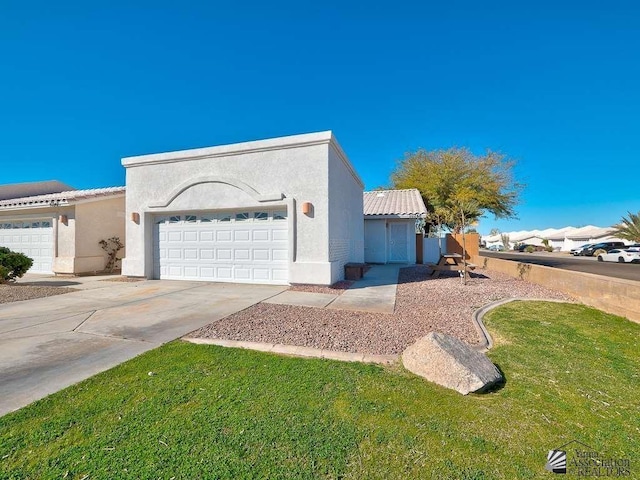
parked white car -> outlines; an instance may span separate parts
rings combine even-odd
[[[640,263],[640,248],[631,248],[627,249],[614,249],[606,253],[598,255],[597,260],[600,261],[616,262],[621,263]]]
[[[570,253],[575,256],[581,255],[580,254],[583,250],[588,248],[594,244],[585,244],[581,246],[572,249],[571,248]]]

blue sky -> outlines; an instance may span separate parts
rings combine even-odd
[[[57,179],[81,189],[125,184],[120,157],[229,143],[322,130],[333,130],[368,189],[386,185],[396,161],[407,151],[465,146],[480,154],[490,148],[517,160],[516,178],[527,184],[518,209],[519,220],[495,221],[491,215],[479,224],[481,233],[496,227],[502,231],[593,224],[604,226],[617,222],[628,211],[640,211],[637,140],[640,136],[640,1],[437,2],[164,2],[39,2],[3,0],[0,12],[0,184]]]

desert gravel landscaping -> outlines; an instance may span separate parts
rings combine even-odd
[[[425,266],[401,268],[394,314],[381,314],[261,303],[208,325],[192,333],[191,337],[210,338],[284,344],[366,354],[398,354],[417,339],[431,331],[436,331],[453,335],[473,345],[481,342],[471,318],[476,309],[493,301],[508,298],[554,299],[572,301],[568,296],[553,290],[499,273],[485,270],[472,274],[465,287],[457,275],[443,276],[433,280],[429,275],[431,270]]]
[[[18,301],[35,299],[45,297],[73,292],[78,290],[72,288],[48,286],[41,286],[18,284],[0,284],[0,304],[14,302]]]

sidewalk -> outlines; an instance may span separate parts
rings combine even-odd
[[[384,265],[374,265],[367,271],[362,279],[354,282],[352,286],[325,308],[336,309],[371,312],[378,313],[386,313],[390,314],[394,313],[398,277],[400,268],[406,267],[408,265],[390,264]]]
[[[362,279],[354,282],[351,287],[340,295],[315,293],[288,290],[262,302],[268,303],[322,308],[392,314],[395,308],[395,301],[399,269],[407,265],[374,265],[367,271]]]

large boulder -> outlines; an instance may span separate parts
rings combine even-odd
[[[414,373],[442,386],[455,390],[464,395],[473,392],[480,392],[489,388],[503,379],[501,373],[486,355],[474,349],[464,342],[452,336],[430,331],[429,335],[421,338],[403,352],[402,359],[405,368]]]

